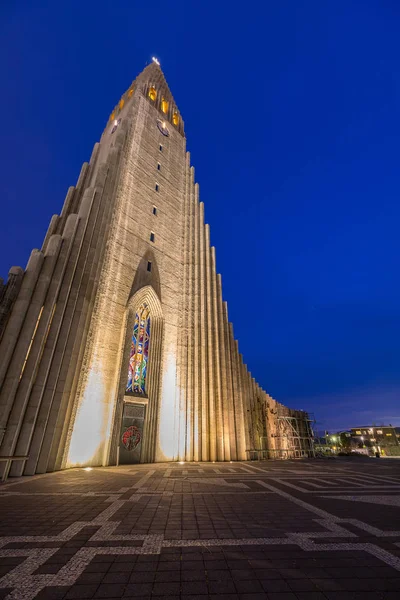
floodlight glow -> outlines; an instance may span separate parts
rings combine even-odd
[[[92,467],[87,467],[83,469],[86,471],[91,471],[92,469]]]
[[[153,56],[152,58],[153,62],[154,62],[158,65],[160,66],[160,63],[157,58]]]
[[[184,465],[185,464],[184,461],[180,461],[179,463],[180,465]]]

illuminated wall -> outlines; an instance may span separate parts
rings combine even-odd
[[[99,143],[95,145],[90,162],[83,165],[76,186],[69,188],[61,214],[52,218],[41,250],[34,250],[23,276],[17,268],[18,285],[9,285],[0,302],[1,323],[4,330],[0,343],[0,430],[6,431],[0,443],[0,455],[29,455],[29,460],[12,465],[11,475],[40,473],[75,466],[116,464],[125,407],[132,402],[146,407],[140,461],[244,460],[249,449],[261,444],[274,447],[277,417],[265,408],[270,398],[253,379],[241,355],[228,315],[209,231],[186,144],[184,123],[157,61],[143,71],[114,106]]]

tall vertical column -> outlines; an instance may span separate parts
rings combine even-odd
[[[240,371],[237,352],[237,344],[234,338],[232,323],[229,323],[229,335],[231,358],[232,380],[234,411],[236,437],[237,459],[242,461],[246,456],[245,450],[246,448],[245,443],[242,401],[242,397]]]
[[[194,307],[194,369],[193,374],[194,380],[193,395],[194,428],[193,435],[194,439],[193,452],[193,458],[196,462],[201,459],[201,414],[203,409],[201,391],[201,377],[202,373],[201,366],[200,318],[200,220],[199,197],[199,189],[197,183],[195,186],[194,209]]]
[[[201,418],[202,416],[201,429],[201,460],[208,461],[210,456],[209,434],[208,425],[209,421],[208,368],[208,322],[207,289],[206,256],[208,248],[206,245],[206,229],[204,223],[204,204],[201,202],[199,206],[200,210],[200,317],[201,321],[200,332],[201,360],[201,387],[202,407]]]
[[[194,253],[193,249],[194,243],[194,203],[195,199],[194,192],[194,181],[195,175],[194,168],[191,166],[189,179],[188,212],[188,221],[187,225],[188,233],[188,268],[187,272],[189,285],[188,288],[187,308],[188,316],[188,341],[187,364],[187,402],[186,425],[187,436],[186,437],[186,461],[193,461],[193,440],[194,422],[193,399],[193,360],[194,338],[193,301],[193,257]]]
[[[248,413],[248,408],[246,404],[246,399],[244,393],[242,366],[241,356],[238,349],[238,343],[235,339],[234,344],[234,350],[237,373],[238,385],[238,401],[236,413],[237,421],[238,445],[238,454],[241,460],[246,459],[246,448],[248,448],[248,429],[247,425]]]
[[[213,333],[213,361],[215,368],[214,377],[216,422],[216,441],[217,459],[221,461],[225,460],[224,443],[224,429],[222,405],[221,376],[221,365],[220,354],[221,344],[219,328],[218,294],[217,283],[215,248],[215,247],[211,247],[211,254],[212,293]]]
[[[190,243],[189,234],[189,222],[191,175],[190,168],[190,154],[187,152],[185,166],[185,184],[183,208],[182,232],[183,244],[182,248],[183,264],[183,276],[181,302],[181,309],[179,313],[178,348],[178,353],[179,367],[177,376],[178,384],[178,400],[179,404],[178,421],[178,459],[182,461],[186,459],[186,447],[188,431],[187,429],[188,395],[188,346],[189,342],[188,338],[189,316],[189,291],[190,287],[189,278],[189,247]]]
[[[226,383],[227,405],[227,409],[229,426],[230,452],[232,460],[237,460],[237,441],[235,417],[235,408],[232,371],[232,357],[229,322],[228,317],[227,303],[223,302],[223,314],[224,318],[223,320],[225,344],[226,366]]]
[[[221,276],[219,273],[216,280],[217,290],[218,331],[219,343],[217,350],[220,360],[220,373],[221,377],[220,381],[220,385],[222,412],[224,443],[224,460],[231,460],[230,439],[230,426],[229,415],[228,392],[227,357],[226,351],[225,328],[225,317],[222,296],[222,289]]]
[[[215,365],[213,360],[214,350],[213,344],[215,343],[213,316],[212,264],[210,241],[210,232],[209,225],[205,224],[206,266],[206,293],[207,315],[208,345],[207,351],[208,361],[208,368],[207,377],[208,389],[209,411],[209,428],[210,450],[210,460],[213,461],[217,460],[216,425],[215,386],[214,388],[215,376]]]

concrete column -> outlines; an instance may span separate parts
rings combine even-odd
[[[228,322],[230,356],[230,364],[232,380],[232,402],[236,436],[235,437],[235,445],[237,457],[237,460],[242,460],[239,453],[240,418],[241,418],[240,408],[239,404],[240,390],[239,386],[240,382],[238,374],[235,347],[236,349],[232,323]]]
[[[228,461],[231,460],[230,439],[229,403],[228,402],[228,379],[231,380],[227,373],[227,356],[226,347],[225,324],[225,315],[222,297],[222,287],[221,276],[219,273],[216,280],[217,288],[218,329],[219,341],[220,371],[221,375],[221,393],[222,415],[223,423],[224,445],[224,459]]]
[[[181,308],[179,312],[178,349],[178,369],[177,378],[179,407],[178,418],[178,458],[181,462],[186,459],[187,424],[188,398],[188,380],[187,376],[188,364],[188,321],[189,317],[188,313],[189,293],[189,222],[190,188],[191,179],[190,168],[190,156],[188,152],[186,155],[185,174],[185,185],[183,207],[182,233],[183,241],[182,253],[183,255],[183,276],[182,285]]]
[[[216,431],[217,427],[216,418],[215,393],[215,366],[213,358],[214,354],[215,334],[214,325],[213,304],[212,271],[212,264],[210,242],[210,232],[209,225],[205,224],[205,231],[206,285],[207,322],[208,338],[208,351],[207,353],[208,363],[207,373],[209,409],[209,426],[210,460],[213,461],[217,460],[217,454]]]
[[[194,376],[193,397],[194,427],[193,434],[193,460],[198,461],[201,459],[201,416],[202,408],[201,385],[201,358],[200,335],[200,298],[200,228],[199,189],[197,183],[195,187],[194,210],[194,306],[194,351],[193,355],[194,365],[193,378]]]
[[[208,324],[207,287],[206,254],[208,254],[208,247],[206,243],[206,231],[204,223],[204,204],[201,202],[199,206],[200,210],[200,316],[201,320],[200,333],[201,357],[201,387],[202,409],[201,415],[202,419],[201,428],[201,461],[208,461],[210,457],[210,444],[208,423],[210,417],[209,412],[208,377]]]
[[[238,439],[238,456],[240,460],[244,460],[246,457],[247,439],[246,435],[247,425],[247,407],[245,403],[241,357],[238,348],[238,343],[235,339],[234,346],[235,361],[237,370],[238,388],[238,402],[236,408],[236,427]]]
[[[186,393],[187,397],[186,406],[186,449],[185,460],[189,461],[193,460],[193,427],[194,423],[193,404],[193,254],[194,232],[193,227],[194,223],[193,218],[194,190],[194,168],[191,166],[190,171],[188,197],[187,232],[187,277],[188,281],[187,292],[187,353],[186,366],[187,380]]]
[[[222,402],[221,379],[221,344],[219,326],[218,293],[217,284],[216,264],[215,247],[211,247],[211,254],[212,289],[213,336],[213,362],[215,367],[214,376],[216,423],[216,428],[217,460],[221,461],[225,461],[224,438],[224,428]]]
[[[192,166],[190,172],[189,189],[188,222],[188,280],[189,284],[188,289],[188,342],[187,365],[187,404],[186,427],[186,461],[193,461],[194,435],[194,420],[193,397],[193,386],[194,382],[193,373],[194,341],[194,292],[193,288],[194,264],[194,205],[195,199],[194,186],[195,172]]]
[[[246,443],[246,447],[253,449],[254,445],[252,422],[253,413],[249,393],[248,374],[247,367],[244,363],[242,354],[239,353],[238,356],[240,368],[241,381],[242,395],[242,404],[244,419],[244,427]]]
[[[51,219],[45,238],[42,245],[42,252],[45,253],[49,239],[51,238],[51,236],[57,232],[57,228],[60,218],[57,214],[54,214]]]
[[[236,435],[235,412],[232,369],[232,356],[230,338],[230,331],[228,317],[227,303],[223,301],[223,322],[225,346],[226,366],[226,391],[227,411],[229,436],[230,444],[229,442],[231,460],[237,460]]]

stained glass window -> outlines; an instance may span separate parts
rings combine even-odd
[[[135,319],[132,337],[129,363],[128,378],[126,389],[126,393],[133,393],[146,394],[146,379],[148,363],[148,358],[150,334],[150,321],[149,310],[145,302],[138,310],[136,314]]]

